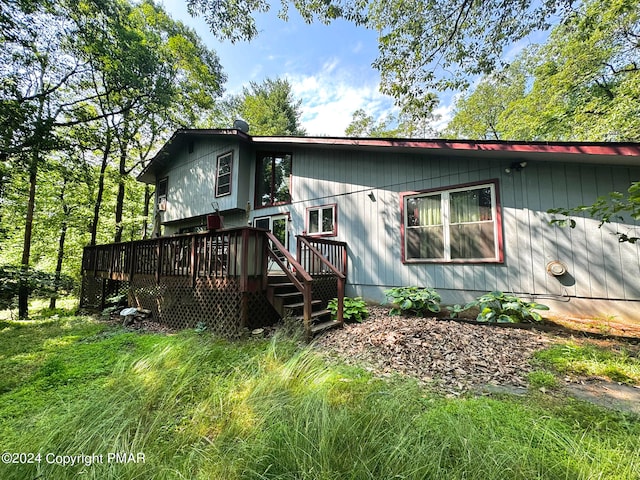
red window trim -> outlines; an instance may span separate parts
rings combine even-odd
[[[305,215],[305,229],[303,233],[305,235],[316,237],[336,237],[338,234],[338,212],[337,203],[333,203],[316,206],[311,206],[306,208]],[[309,214],[310,210],[321,210],[332,206],[333,210],[333,229],[331,233],[308,233],[309,229]]]
[[[500,264],[504,263],[503,225],[502,218],[499,181],[496,177],[492,179],[484,180],[422,190],[414,191],[401,192],[399,196],[400,200],[400,215],[401,259],[403,264]],[[405,249],[405,213],[404,209],[405,197],[410,196],[461,189],[483,185],[493,184],[495,193],[497,234],[498,258],[490,260],[475,260],[455,259],[451,260],[435,259],[431,260],[427,259],[407,259]]]
[[[234,154],[233,150],[226,152],[217,156],[216,169],[215,183],[214,187],[215,191],[215,197],[218,198],[227,196],[232,194],[232,190],[233,178]],[[221,194],[220,195],[218,191],[219,185],[219,171],[220,159],[230,154],[231,156],[231,167],[229,175],[230,176],[229,181],[229,192]]]
[[[275,151],[258,151],[256,154],[255,170],[254,189],[254,209],[256,210],[273,207],[275,206],[288,205],[292,203],[292,194],[291,196],[292,189],[293,167],[293,155],[291,152]],[[261,201],[258,197],[258,191],[257,186],[259,179],[258,159],[262,159],[267,156],[274,156],[279,154],[280,156],[289,155],[291,158],[291,173],[289,179],[289,201],[278,202],[265,205],[261,205]]]

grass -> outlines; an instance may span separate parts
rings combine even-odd
[[[30,464],[0,464],[0,479],[52,478],[127,479],[409,479],[628,479],[640,477],[640,423],[637,418],[603,410],[585,403],[543,396],[447,399],[431,393],[404,379],[381,380],[360,369],[326,363],[312,351],[282,338],[231,343],[191,331],[170,335],[132,333],[82,317],[65,317],[25,322],[4,321],[0,325],[0,372],[3,384],[0,396],[0,434],[4,451],[41,454],[40,461]],[[55,463],[75,455],[80,464],[63,466]],[[134,454],[117,458],[109,458],[109,453]]]
[[[617,382],[628,384],[640,385],[640,359],[637,354],[625,348],[614,349],[604,348],[588,343],[580,344],[573,342],[564,342],[535,353],[535,358],[539,363],[561,374],[572,374],[601,377]]]

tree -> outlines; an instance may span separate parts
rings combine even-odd
[[[193,31],[169,18],[163,10],[148,0],[134,6],[126,0],[38,2],[20,0],[16,2],[0,1],[0,22],[4,47],[0,53],[0,118],[4,127],[0,132],[0,157],[3,162],[2,191],[6,181],[4,173],[17,170],[6,166],[21,166],[27,173],[27,196],[21,264],[25,272],[30,268],[38,180],[40,172],[54,165],[51,161],[79,147],[93,156],[96,151],[102,155],[91,240],[95,242],[105,180],[110,163],[116,157],[119,165],[118,194],[114,207],[118,221],[115,238],[121,239],[125,197],[125,177],[144,161],[151,149],[144,141],[157,138],[157,131],[150,135],[146,124],[151,116],[169,120],[149,122],[152,126],[191,123],[202,108],[210,108],[221,91],[224,78],[216,55],[204,47]],[[26,318],[28,287],[26,281],[19,295],[19,315]],[[62,183],[61,192],[66,192],[77,179],[70,178]],[[62,234],[57,258],[62,258],[65,242]],[[131,150],[136,150],[137,162],[129,163]],[[74,130],[86,126],[78,137],[73,136]],[[101,133],[95,124],[100,121],[106,128]],[[66,205],[67,198],[64,194],[59,201]]]
[[[526,51],[511,65],[502,71],[484,79],[473,92],[461,98],[456,105],[456,113],[448,128],[448,134],[477,138],[554,141],[637,141],[640,130],[640,105],[637,100],[640,96],[640,47],[636,39],[640,36],[640,2],[636,0],[615,1],[607,0],[590,0],[574,11],[564,22],[553,29],[546,43]]]
[[[301,112],[300,108],[301,102],[293,97],[290,83],[283,79],[271,79],[267,78],[260,84],[252,81],[248,87],[244,87],[242,94],[230,97],[226,100],[217,122],[222,127],[227,128],[233,124],[233,120],[241,118],[249,123],[251,135],[273,135],[296,136],[304,135],[305,131],[302,127],[300,122]]]
[[[545,140],[620,141],[638,141],[640,129],[640,47],[640,2],[636,0],[590,0],[577,9],[561,24],[554,28],[547,43],[540,47],[531,67],[532,87],[522,99],[512,103],[510,114],[519,121],[504,123],[504,134],[510,138]]]
[[[397,129],[392,128],[390,124],[395,121],[395,117],[389,116],[376,120],[372,115],[367,115],[364,109],[359,109],[352,113],[352,120],[345,130],[345,135],[351,137],[393,137],[397,136]]]
[[[527,72],[521,58],[500,72],[484,77],[472,92],[462,96],[456,101],[453,116],[443,135],[455,138],[459,138],[504,140],[507,127],[512,118],[510,111],[512,104],[525,96],[527,77]]]
[[[345,130],[345,135],[352,137],[406,138],[424,137],[437,137],[438,133],[434,129],[431,124],[436,120],[436,116],[432,112],[434,107],[429,107],[429,112],[422,111],[412,112],[407,105],[396,116],[392,113],[376,120],[373,116],[367,115],[364,109],[358,109],[352,115],[352,120]]]

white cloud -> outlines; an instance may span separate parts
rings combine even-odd
[[[367,113],[377,119],[386,115],[395,108],[391,98],[382,94],[378,90],[378,84],[370,81],[356,81],[347,70],[339,68],[339,62],[335,58],[323,65],[322,69],[314,75],[294,74],[285,75],[292,86],[294,97],[302,101],[302,114],[301,123],[309,135],[344,136],[344,131],[351,121],[353,112],[359,109],[364,109]]]

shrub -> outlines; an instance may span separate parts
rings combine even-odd
[[[459,305],[454,305],[451,310],[453,316],[471,308],[476,307],[480,310],[476,320],[480,322],[499,323],[537,322],[542,320],[542,316],[534,310],[548,310],[549,308],[545,305],[532,302],[527,302],[513,295],[509,295],[499,291],[493,291],[479,297],[473,301],[468,303],[463,307]]]
[[[416,315],[423,315],[431,313],[437,313],[441,310],[440,306],[441,298],[435,289],[424,287],[409,286],[411,287],[397,287],[385,291],[387,302],[392,305],[390,315],[396,315],[402,313],[412,313]]]
[[[351,321],[362,322],[369,314],[367,306],[363,299],[359,297],[352,298],[348,297],[344,297],[344,303],[343,316],[344,320]],[[338,304],[337,298],[330,300],[327,307],[331,312],[334,318],[337,316]]]

